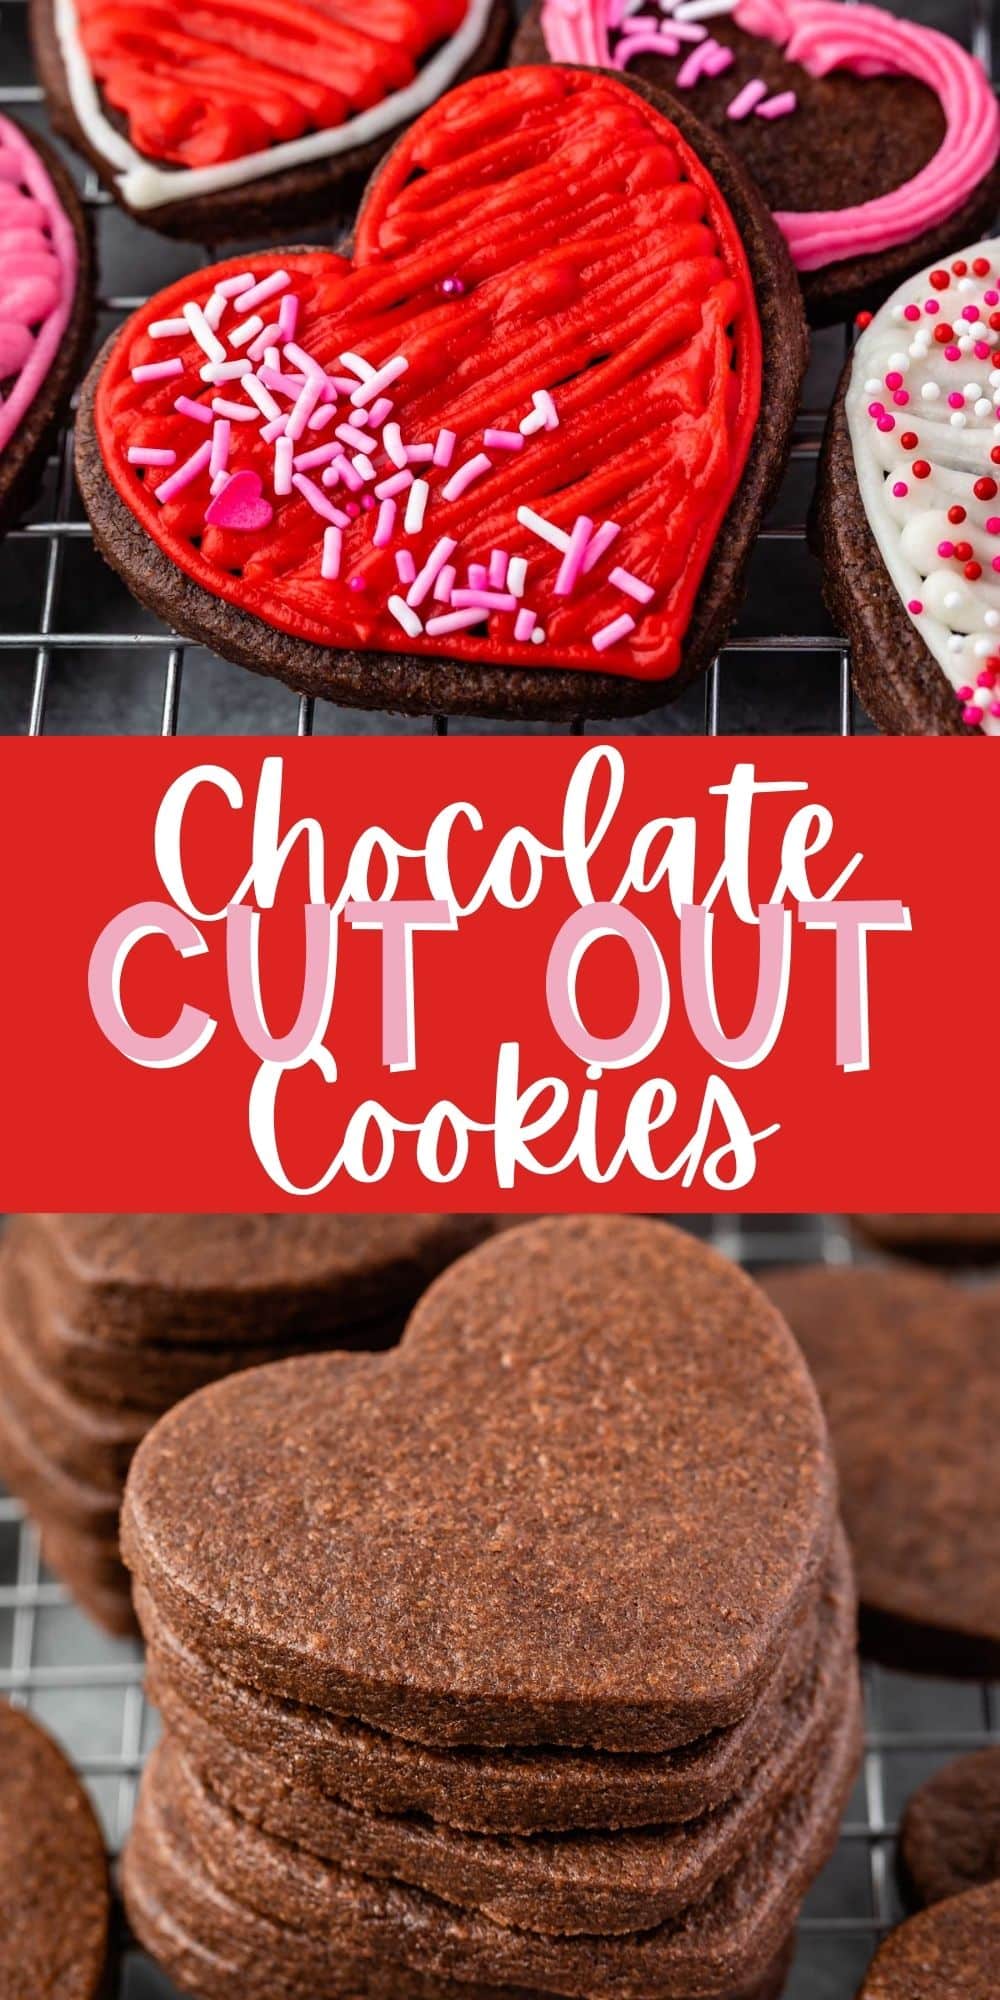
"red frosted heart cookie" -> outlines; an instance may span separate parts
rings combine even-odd
[[[450,86],[501,61],[510,32],[509,0],[211,0],[29,0],[35,58],[55,123],[90,161],[123,208],[168,234],[208,240],[261,233],[288,219],[329,218],[338,201],[358,185],[402,130]]]
[[[99,544],[139,597],[190,636],[300,689],[370,706],[535,714],[634,709],[664,701],[708,661],[732,619],[753,534],[787,446],[801,374],[805,338],[792,275],[771,223],[717,147],[687,120],[684,135],[639,88],[592,72],[539,69],[502,73],[465,86],[422,119],[376,175],[361,211],[352,263],[325,251],[285,251],[236,260],[175,284],[132,318],[100,359],[84,391],[77,470]],[[229,497],[253,478],[261,499],[250,515]]]

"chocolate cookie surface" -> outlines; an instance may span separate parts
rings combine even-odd
[[[235,1748],[266,1757],[301,1788],[383,1814],[413,1813],[471,1832],[527,1835],[576,1829],[639,1826],[693,1819],[731,1799],[774,1748],[784,1724],[787,1703],[820,1662],[853,1601],[853,1577],[840,1576],[836,1568],[826,1577],[819,1608],[808,1607],[772,1680],[740,1722],[668,1753],[627,1755],[592,1751],[440,1749],[413,1743],[312,1708],[266,1696],[201,1661],[170,1632],[139,1585],[135,1588],[147,1645],[147,1687],[167,1723],[182,1732],[192,1712]]]
[[[427,116],[376,172],[361,207],[351,269],[328,253],[287,250],[238,262],[163,293],[107,346],[84,387],[77,450],[77,473],[99,547],[139,599],[187,636],[304,694],[411,713],[507,714],[515,718],[626,714],[662,704],[710,663],[741,602],[746,563],[766,505],[785,461],[807,352],[799,293],[784,247],[757,193],[719,142],[684,111],[665,117],[646,86],[579,71],[515,70],[468,85]],[[187,338],[182,353],[149,327],[183,323],[184,310],[204,306],[215,318],[215,287],[254,277],[295,287],[299,353],[346,401],[336,406],[351,458],[311,433],[291,470],[271,426],[289,372],[266,368],[251,401],[227,378],[228,395],[210,396],[201,375],[203,348]],[[212,494],[203,420],[229,424],[226,475],[241,480]],[[406,371],[354,422],[372,367],[364,348]],[[172,453],[163,479],[128,453]],[[242,327],[224,297],[219,352]],[[633,254],[645,272],[633,297],[620,283]],[[666,317],[658,309],[671,286],[676,306]],[[361,363],[357,389],[341,371]]]
[[[7,243],[4,296],[0,312],[0,534],[14,522],[33,496],[54,431],[83,366],[92,320],[91,244],[85,215],[74,187],[61,162],[46,142],[0,113],[0,232]]]
[[[370,1954],[390,1963],[445,1978],[520,1986],[592,2000],[685,2000],[726,1993],[765,1978],[792,1928],[802,1894],[836,1841],[840,1817],[858,1765],[860,1698],[855,1684],[832,1738],[820,1775],[778,1814],[765,1845],[750,1851],[698,1906],[652,1929],[618,1938],[593,1935],[555,1938],[493,1922],[476,1911],[458,1909],[420,1891],[345,1873],[247,1825],[222,1808],[181,1764],[168,1740],[154,1752],[145,1783],[147,1793],[181,1821],[204,1870],[234,1899],[273,1915],[349,1956]]]
[[[5,2000],[99,2000],[107,1954],[110,1893],[103,1839],[89,1801],[61,1751],[30,1717],[0,1701],[0,1986]]]
[[[996,1967],[1000,1956],[1000,1885],[992,1885],[940,1903],[913,1918],[892,1932],[880,1949],[860,1991],[859,2000],[996,2000]]]
[[[862,1645],[879,1656],[915,1669],[988,1675],[1000,1664],[1000,1464],[995,1445],[1000,1422],[1000,1377],[997,1370],[997,1303],[917,1270],[816,1267],[767,1275],[763,1286],[788,1319],[814,1374],[828,1418],[839,1470],[844,1518],[856,1565],[862,1602]]]
[[[919,267],[956,250],[993,222],[999,191],[1000,126],[989,82],[979,64],[945,36],[871,6],[853,20],[841,12],[839,0],[736,0],[704,17],[658,20],[654,9],[642,12],[638,23],[608,0],[534,0],[511,53],[514,62],[611,60],[693,110],[733,149],[786,230],[812,321],[823,325],[883,300],[888,288]]]
[[[1000,732],[1000,615],[994,602],[1000,487],[994,351],[1000,332],[1000,238],[993,237],[902,286],[865,327],[850,356],[829,419],[820,468],[814,535],[824,566],[824,590],[830,609],[850,640],[854,685],[872,718],[885,732],[927,735]]]
[[[872,1213],[850,1217],[852,1226],[866,1240],[908,1258],[934,1264],[987,1264],[1000,1261],[1000,1215],[990,1214],[941,1215],[929,1214]]]
[[[251,1372],[202,1393],[162,1420],[133,1460],[122,1523],[125,1559],[183,1642],[250,1685],[432,1743],[563,1743],[629,1750],[663,1750],[740,1719],[773,1673],[801,1608],[816,1588],[832,1537],[835,1490],[826,1429],[801,1356],[778,1315],[753,1285],[714,1252],[666,1226],[624,1218],[548,1220],[498,1236],[459,1262],[424,1294],[399,1348],[386,1357],[316,1357]],[[215,1469],[224,1450],[229,1476],[220,1492]],[[280,1565],[261,1562],[265,1547],[284,1551]]]
[[[430,8],[380,6],[376,0],[348,0],[335,18],[299,23],[278,5],[225,8],[191,34],[183,11],[166,16],[127,4],[102,19],[78,0],[29,0],[34,57],[55,127],[81,152],[128,214],[168,235],[209,243],[265,235],[289,223],[327,222],[350,209],[359,187],[405,126],[442,91],[502,61],[511,29],[508,0],[435,0]],[[161,96],[150,90],[150,73],[160,80]]]
[[[901,1828],[901,1854],[908,1877],[923,1904],[935,1903],[988,1883],[1000,1881],[1000,1745],[969,1754],[944,1767],[922,1786],[907,1804]]]

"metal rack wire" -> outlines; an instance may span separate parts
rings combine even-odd
[[[73,488],[71,428],[58,441],[38,505],[0,549],[0,733],[208,733],[419,732],[425,725],[318,705],[186,645],[135,606],[98,557]],[[820,599],[816,567],[806,548],[804,523],[825,416],[844,354],[844,329],[818,336],[786,482],[753,556],[750,591],[735,634],[701,683],[677,703],[623,727],[641,733],[853,733],[871,728],[852,694],[848,648],[829,623]],[[160,284],[218,253],[181,250],[124,219],[89,172],[70,159],[94,221],[103,287],[98,304],[102,338]],[[0,7],[0,105],[46,131],[44,111],[28,53],[25,0],[2,0]],[[997,0],[882,0],[900,12],[934,19],[971,45],[994,74]],[[462,722],[450,728],[481,731],[491,725]],[[440,734],[450,726],[440,718],[430,725]]]
[[[868,1667],[865,1674],[867,1724],[865,1765],[845,1820],[837,1853],[811,1894],[801,1926],[798,1957],[785,2000],[852,2000],[878,1940],[906,1913],[896,1877],[895,1844],[900,1811],[912,1792],[936,1767],[965,1751],[1000,1741],[1000,1689],[927,1681]],[[27,1707],[63,1741],[90,1786],[115,1854],[129,1827],[138,1775],[156,1736],[156,1720],[142,1693],[142,1664],[139,1646],[105,1639],[68,1603],[65,1592],[41,1569],[36,1535],[16,1503],[0,1496],[0,1693]],[[751,1267],[812,1259],[845,1262],[854,1255],[851,1239],[839,1218],[713,1217],[691,1225],[728,1255]],[[172,1990],[125,1936],[117,2000],[171,2000]]]

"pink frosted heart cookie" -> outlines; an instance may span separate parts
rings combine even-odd
[[[90,317],[90,261],[85,218],[70,181],[49,150],[6,117],[0,114],[0,261],[4,275],[0,293],[0,532],[15,518],[43,461],[54,424],[80,369]]]
[[[515,61],[592,62],[640,76],[693,110],[734,148],[773,210],[798,267],[811,319],[820,324],[881,301],[889,285],[972,239],[991,224],[999,195],[1000,113],[982,66],[950,37],[868,4],[845,5],[843,0],[605,0],[535,0],[514,47]]]

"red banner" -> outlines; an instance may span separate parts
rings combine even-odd
[[[6,944],[0,1006],[3,1089],[0,1206],[123,1210],[354,1209],[982,1209],[993,1184],[999,1089],[983,1012],[991,997],[997,948],[982,885],[995,774],[977,743],[452,738],[441,742],[326,738],[292,743],[251,740],[5,742],[0,748]]]

